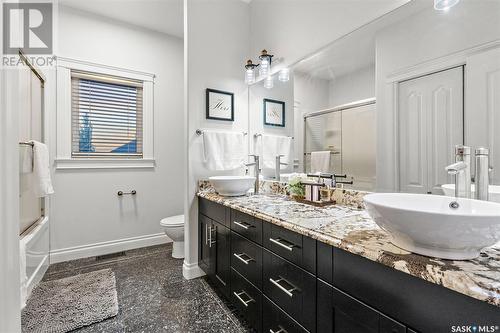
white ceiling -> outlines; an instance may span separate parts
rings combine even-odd
[[[429,1],[412,1],[388,14],[335,41],[331,44],[293,66],[293,70],[319,79],[332,80],[375,65],[375,41],[377,33],[381,30],[407,17],[428,7]]]
[[[183,38],[183,0],[84,0],[60,0],[59,4],[99,15],[155,31],[164,33]]]

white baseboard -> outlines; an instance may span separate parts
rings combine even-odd
[[[206,275],[204,271],[199,267],[197,263],[191,264],[189,264],[184,261],[183,266],[183,274],[184,278],[188,280],[200,277]]]
[[[50,264],[83,258],[109,254],[132,249],[163,244],[172,241],[163,233],[135,237],[86,245],[67,248],[50,251]]]

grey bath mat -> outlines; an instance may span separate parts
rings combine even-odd
[[[36,287],[22,312],[22,332],[30,332],[43,333],[48,332],[61,333],[70,331],[115,316],[118,312],[118,306],[115,276],[111,269],[104,269],[98,271],[41,283]]]

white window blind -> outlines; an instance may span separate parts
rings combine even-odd
[[[110,158],[142,158],[143,148],[142,118],[143,102],[143,89],[142,82],[95,74],[71,71],[72,135],[72,157],[77,158],[101,157]]]

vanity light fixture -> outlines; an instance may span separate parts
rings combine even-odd
[[[289,81],[290,75],[290,69],[288,68],[284,68],[280,70],[278,77],[279,81],[284,82],[285,82]]]
[[[260,75],[263,76],[267,76],[269,75],[271,71],[271,67],[272,59],[273,55],[269,54],[268,53],[266,49],[263,49],[260,56],[259,55],[260,63]]]
[[[272,75],[269,75],[265,78],[264,83],[264,87],[268,89],[272,89],[274,87],[274,83]]]
[[[434,9],[437,10],[442,11],[446,11],[457,4],[460,0],[434,0]]]
[[[255,68],[259,66],[259,64],[253,64],[252,60],[249,59],[246,64],[245,67],[246,71],[245,72],[245,83],[247,84],[251,84],[255,82],[255,76],[256,78],[255,72]]]

